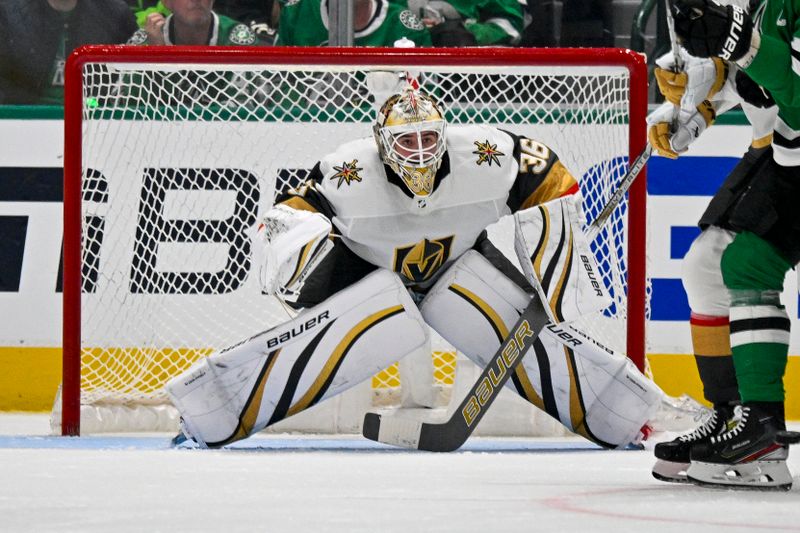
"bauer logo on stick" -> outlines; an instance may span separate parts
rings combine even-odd
[[[513,365],[514,361],[523,355],[525,348],[524,339],[535,336],[529,324],[525,319],[513,333],[513,342],[508,343],[502,353],[502,357],[498,359],[495,368],[490,370],[488,376],[483,379],[480,385],[468,400],[462,411],[462,415],[467,425],[471,426],[481,411],[482,407],[492,398],[494,389],[501,384],[501,380]]]

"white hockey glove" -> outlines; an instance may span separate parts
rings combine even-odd
[[[657,67],[653,70],[660,92],[668,102],[685,109],[693,109],[706,100],[713,101],[715,97],[724,87],[729,77],[730,71],[728,64],[718,58],[697,58],[688,55],[681,47],[680,51],[683,62],[683,71],[674,73],[675,61],[672,52],[667,53],[656,60]]]
[[[674,132],[672,123],[675,107],[667,101],[654,111],[647,117],[648,129],[648,140],[655,151],[660,155],[674,159],[686,151],[691,143],[700,136],[705,129],[714,122],[716,115],[713,105],[709,101],[704,101],[691,111],[681,108],[678,114],[676,125]]]
[[[332,226],[328,218],[319,213],[295,209],[281,204],[269,210],[256,227],[253,242],[254,263],[258,269],[260,282],[265,293],[289,296],[298,292],[307,276],[334,247],[330,237]]]

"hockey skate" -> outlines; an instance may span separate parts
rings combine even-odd
[[[713,437],[707,442],[694,445],[691,450],[691,463],[687,472],[688,479],[698,485],[729,488],[738,488],[768,490],[790,490],[792,485],[792,477],[786,463],[788,455],[788,445],[779,443],[776,439],[781,432],[780,421],[752,406],[736,406],[734,416],[735,426],[728,431]]]
[[[689,433],[680,436],[671,441],[656,444],[654,451],[657,460],[652,469],[652,475],[657,479],[668,482],[688,483],[687,472],[690,462],[690,451],[693,445],[707,442],[714,436],[724,433],[728,428],[727,423],[733,415],[733,407],[724,406],[714,410],[705,422]]]

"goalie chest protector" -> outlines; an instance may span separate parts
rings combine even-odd
[[[320,169],[323,177],[317,188],[330,203],[336,214],[332,221],[348,247],[369,263],[399,273],[406,284],[428,286],[444,266],[471,248],[482,230],[511,212],[505,202],[517,177],[519,165],[514,156],[514,139],[497,129],[483,126],[448,127],[447,134],[447,156],[450,162],[450,172],[442,177],[433,193],[426,197],[412,198],[389,180],[373,139],[366,138],[347,143],[321,161]]]

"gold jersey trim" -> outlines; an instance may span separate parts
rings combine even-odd
[[[556,161],[552,166],[542,182],[522,203],[520,210],[527,209],[565,195],[577,186],[577,182],[571,174],[560,161]]]

